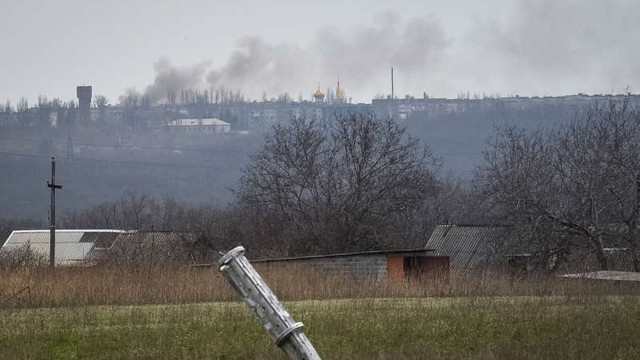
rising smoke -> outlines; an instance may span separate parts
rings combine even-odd
[[[456,64],[444,69],[450,85],[458,86],[458,90],[473,88],[481,90],[537,95],[551,94],[555,95],[581,92],[592,93],[620,92],[635,84],[637,92],[640,86],[640,22],[636,20],[640,10],[640,2],[629,0],[602,1],[598,0],[537,0],[533,1],[519,1],[508,18],[502,22],[477,23],[469,30],[469,36],[461,41],[461,47],[466,48],[466,61],[450,61]],[[457,70],[462,76],[455,76]]]
[[[154,83],[148,86],[145,91],[145,95],[149,97],[152,102],[158,102],[166,99],[167,94],[172,91],[191,89],[200,89],[204,87],[205,83],[204,79],[209,66],[209,62],[202,62],[189,67],[176,67],[166,58],[162,58],[154,64],[156,75]]]
[[[162,57],[154,65],[156,76],[152,85],[147,86],[143,94],[132,87],[125,90],[125,94],[120,97],[120,103],[123,103],[132,97],[139,98],[146,96],[152,104],[158,103],[166,101],[168,94],[172,92],[177,95],[183,90],[196,90],[205,88],[206,84],[205,78],[208,70],[209,62],[202,62],[191,66],[183,67],[178,67],[172,64],[169,59]]]
[[[636,18],[640,11],[640,2],[628,0],[554,0],[526,1],[522,0],[514,5],[513,10],[503,21],[492,19],[470,23],[465,36],[450,37],[437,19],[426,17],[406,18],[390,11],[376,16],[371,24],[355,28],[322,28],[303,46],[291,43],[270,44],[256,35],[239,38],[236,48],[222,66],[211,68],[208,63],[199,63],[192,66],[176,67],[163,58],[156,65],[156,80],[144,90],[153,102],[163,102],[169,91],[179,92],[186,89],[223,88],[241,91],[251,99],[259,99],[264,92],[270,97],[286,92],[294,96],[300,93],[306,100],[319,82],[322,87],[334,87],[338,76],[348,93],[361,100],[370,99],[377,92],[388,92],[388,73],[392,66],[405,75],[401,91],[416,94],[433,91],[438,95],[452,96],[465,91],[506,95],[555,95],[580,92],[593,93],[640,89],[640,22]]]
[[[147,87],[144,94],[155,103],[164,101],[169,91],[178,92],[189,89],[219,88],[238,89],[252,99],[260,98],[263,93],[273,96],[286,92],[296,95],[300,93],[307,99],[319,81],[324,87],[334,87],[339,76],[343,83],[353,88],[367,88],[382,74],[387,74],[389,67],[398,66],[407,71],[419,73],[427,66],[435,66],[440,60],[447,45],[443,30],[436,21],[426,18],[415,18],[404,21],[394,12],[377,15],[373,24],[356,29],[320,29],[305,47],[288,43],[270,44],[257,36],[242,37],[226,63],[218,68],[210,68],[207,63],[200,63],[192,66],[180,67],[173,66],[167,59],[162,59],[155,64],[156,76],[154,83]]]

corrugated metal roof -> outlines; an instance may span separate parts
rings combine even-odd
[[[172,262],[177,263],[205,261],[210,258],[216,258],[219,256],[203,242],[196,241],[196,235],[192,233],[188,233],[167,231],[152,231],[148,232],[124,233],[118,235],[110,248],[99,248],[96,246],[93,251],[89,254],[88,258],[96,261],[113,261],[117,263],[136,262]]]
[[[64,230],[56,230],[55,259],[57,265],[71,265],[84,262],[91,251],[98,243],[102,246],[112,243],[116,236],[127,231],[106,229],[104,230]],[[19,247],[29,245],[32,250],[48,258],[50,245],[50,230],[19,230],[12,232],[1,249],[10,249]]]
[[[494,259],[497,252],[497,246],[507,234],[507,227],[491,226],[468,226],[446,225],[439,225],[434,230],[425,247],[428,249],[436,249],[432,255],[437,256],[449,256],[450,260],[450,270],[458,272],[465,272],[477,269],[490,263]]]
[[[397,250],[379,250],[359,252],[345,253],[328,254],[280,258],[266,258],[251,260],[253,262],[263,262],[286,261],[307,260],[311,259],[330,258],[361,256],[386,255],[399,255],[410,256],[431,255],[434,250],[432,249],[399,249]]]

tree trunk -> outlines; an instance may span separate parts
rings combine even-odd
[[[637,246],[637,237],[638,235],[634,228],[630,228],[627,240],[628,247],[627,252],[631,255],[633,267],[635,272],[640,272],[640,253]],[[637,226],[633,221],[631,226]]]
[[[628,224],[629,228],[628,230],[629,232],[629,247],[628,251],[631,253],[634,269],[636,272],[640,272],[640,254],[638,250],[638,219],[640,216],[640,176],[636,174],[635,179],[636,198],[631,219]]]
[[[633,249],[629,249],[631,253],[633,263],[634,271],[639,272],[640,272],[640,256],[639,251],[635,248],[631,248]]]
[[[609,268],[608,260],[602,248],[598,248],[600,249],[595,249],[595,252],[596,258],[598,262],[600,270],[608,270]]]
[[[594,249],[595,255],[599,265],[600,270],[609,270],[609,267],[608,260],[604,251],[602,240],[602,235],[597,235],[597,238],[592,238],[592,242],[595,244]]]

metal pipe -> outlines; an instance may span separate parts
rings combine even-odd
[[[303,331],[303,323],[294,321],[293,319],[244,255],[245,249],[240,245],[226,253],[219,261],[219,270],[234,289],[242,298],[262,324],[271,338],[292,360],[322,360]]]

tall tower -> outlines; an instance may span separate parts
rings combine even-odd
[[[335,97],[335,103],[345,103],[346,101],[344,91],[340,86],[339,78],[338,77],[337,88],[336,86]]]
[[[88,125],[90,122],[90,108],[92,96],[92,86],[77,86],[77,98],[79,99],[79,103],[78,116],[79,124],[84,125]]]
[[[391,71],[391,99],[394,99],[394,70],[392,66]]]

